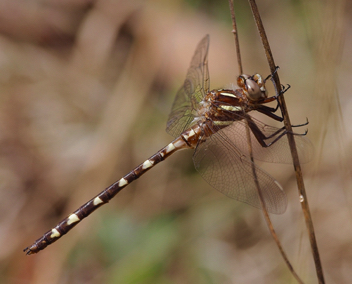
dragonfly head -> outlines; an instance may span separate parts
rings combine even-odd
[[[237,85],[243,90],[247,97],[250,101],[259,101],[264,99],[267,98],[267,91],[265,87],[265,82],[260,74],[255,74],[251,76],[245,74],[241,74],[237,79]]]

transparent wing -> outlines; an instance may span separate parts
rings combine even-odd
[[[286,134],[279,138],[278,140],[268,147],[263,147],[258,141],[252,131],[250,131],[253,157],[257,160],[274,163],[281,163],[292,164],[292,158],[289,146],[288,139]],[[241,121],[236,121],[221,131],[219,135],[227,137],[233,145],[235,145],[240,152],[247,157],[249,157],[249,143],[246,132],[247,122],[245,117]],[[299,157],[301,163],[307,163],[313,159],[314,152],[314,148],[309,139],[304,136],[294,135],[294,137]],[[250,122],[255,124],[262,134],[269,138],[264,140],[266,144],[269,144],[279,137],[280,135],[284,133],[284,128],[278,128],[267,125],[252,117]]]
[[[192,59],[191,64],[188,70],[186,78],[183,85],[177,93],[168,119],[166,131],[171,135],[175,137],[179,135],[190,126],[196,113],[195,110],[198,104],[209,91],[209,76],[207,58],[209,43],[209,35],[206,35],[197,46],[195,53]]]
[[[193,158],[195,168],[208,183],[222,193],[229,197],[261,209],[261,205],[255,182],[255,178],[252,169],[253,164],[248,158],[240,153],[232,144],[228,139],[224,139],[224,135],[221,130],[214,134],[196,148]],[[277,181],[271,176],[257,166],[254,165],[257,178],[263,197],[267,211],[272,213],[279,214],[285,212],[287,205],[287,199],[285,193]]]

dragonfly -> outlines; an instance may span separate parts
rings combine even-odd
[[[101,206],[109,202],[118,192],[152,168],[179,150],[188,149],[194,149],[193,160],[196,169],[207,183],[219,191],[229,197],[259,208],[265,207],[268,212],[278,214],[285,212],[287,205],[287,197],[279,182],[254,163],[251,158],[261,161],[276,163],[292,163],[287,136],[287,132],[284,127],[280,128],[269,126],[248,114],[252,111],[259,112],[281,123],[284,119],[275,113],[279,107],[278,101],[276,108],[268,107],[266,103],[277,101],[279,94],[269,97],[265,84],[271,75],[264,79],[260,74],[237,76],[237,87],[226,89],[218,89],[210,90],[208,63],[209,35],[206,35],[199,43],[194,54],[183,85],[177,93],[168,119],[166,131],[174,137],[173,141],[80,207],[24,250],[27,255],[35,254],[44,249],[67,233],[80,222]],[[300,162],[304,163],[311,160],[313,150],[311,142],[305,136],[306,132],[302,134],[293,133],[298,151]],[[258,191],[258,185],[261,191],[261,200]],[[308,123],[295,126],[302,126]]]

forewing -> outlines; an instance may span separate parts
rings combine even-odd
[[[248,204],[262,209],[252,168],[254,166],[257,178],[267,211],[272,213],[279,214],[283,213],[286,209],[287,205],[287,199],[285,193],[279,184],[275,179],[260,168],[252,163],[248,158],[240,153],[232,144],[232,143],[221,130],[214,134],[204,142],[199,144],[195,151],[193,158],[195,168],[208,183],[222,193],[229,197]]]
[[[191,61],[191,64],[188,70],[186,78],[183,85],[177,93],[168,119],[166,131],[171,135],[175,137],[179,135],[190,126],[196,114],[196,109],[198,104],[209,90],[209,79],[207,58],[209,43],[209,35],[206,35],[198,45]]]

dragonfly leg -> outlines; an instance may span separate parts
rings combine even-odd
[[[278,66],[276,66],[274,72],[273,73],[268,75],[264,80],[264,84],[268,79],[272,78],[277,71],[280,67]]]
[[[305,126],[309,124],[308,118],[306,118],[306,122],[301,124],[295,125],[291,125],[291,127],[300,127]],[[296,135],[301,135],[299,134],[293,133]]]
[[[283,94],[288,91],[291,87],[290,83],[289,85],[288,83],[286,88],[284,85],[281,85],[281,89],[282,89],[280,93],[281,94]]]
[[[272,113],[277,111],[279,109],[280,105],[278,98],[278,97],[288,91],[291,87],[288,83],[286,88],[284,85],[280,85],[282,90],[274,96],[270,97],[267,98],[262,101],[260,107],[257,106],[256,110],[261,111],[258,109],[265,109]],[[273,108],[261,105],[263,104],[275,101],[276,99],[277,104],[275,108]],[[275,119],[279,121],[282,121],[283,119],[282,117],[281,120],[274,118]],[[268,114],[264,112],[262,112],[265,114]],[[270,116],[269,114],[268,116]]]
[[[267,144],[265,142],[266,146],[267,147],[268,147],[272,145],[280,139],[285,135],[288,133],[290,133],[297,136],[305,136],[308,132],[307,128],[304,133],[296,133],[287,131],[284,127],[283,129],[285,130],[282,133],[271,142]],[[265,138],[268,139],[269,139],[269,137]]]
[[[279,106],[279,103],[278,103],[276,108],[272,108],[267,106],[261,105],[258,106],[257,111],[264,114],[277,121],[283,122],[283,117],[279,116],[273,113],[276,112]]]
[[[289,85],[288,83],[287,86],[281,85],[281,89],[280,93],[277,93],[276,95],[269,97],[264,100],[263,100],[262,104],[263,103],[271,102],[278,99],[279,95],[281,95],[287,92],[291,87],[290,83]],[[278,106],[275,108],[278,109]],[[278,103],[279,105],[279,102]]]
[[[274,113],[279,109],[280,105],[278,98],[279,95],[276,95],[272,97],[266,99],[264,103],[267,101],[268,102],[275,100],[277,101],[277,104],[275,108],[270,107],[262,105],[257,106],[257,111],[262,113],[268,116],[273,119],[281,122],[284,120],[283,117],[279,116],[275,114]],[[282,85],[282,89],[280,93],[280,95],[281,95],[291,88],[289,87],[291,87],[288,83],[286,87]]]
[[[308,132],[307,128],[304,133],[296,133],[287,131],[283,126],[284,131],[276,138],[271,142],[267,144],[266,143],[267,147],[268,147],[272,145],[280,139],[285,135],[288,133],[290,133],[296,136],[305,136]],[[274,136],[270,135],[270,136],[266,138],[268,139],[273,137]]]
[[[308,133],[308,129],[303,133],[296,133],[287,131],[285,127],[282,127],[272,134],[266,137],[263,133],[250,117],[251,116],[247,116],[247,118],[248,124],[251,130],[258,142],[262,147],[268,147],[272,145],[288,133],[299,136],[304,136]],[[307,119],[307,122],[303,124],[297,125],[292,125],[292,127],[299,127],[307,125],[309,123]],[[277,136],[274,140],[269,143],[265,142],[267,141],[264,141],[270,139],[274,137]]]
[[[281,67],[277,66],[276,66],[274,71],[273,73],[268,75],[264,80],[264,84],[268,79],[272,79],[275,73],[277,73],[277,70]],[[286,92],[291,86],[288,83],[286,88],[284,85],[281,85],[282,91],[281,89],[280,95]]]

